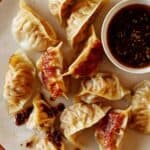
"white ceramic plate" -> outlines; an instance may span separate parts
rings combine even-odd
[[[5,75],[6,72],[8,67],[8,60],[9,58],[16,49],[18,49],[18,46],[14,40],[11,33],[11,23],[13,18],[16,14],[18,9],[18,0],[2,0],[2,2],[0,2],[0,71],[1,69],[0,78],[0,133],[0,144],[4,146],[6,150],[24,150],[24,149],[21,145],[32,133],[24,127],[16,127],[12,119],[8,116],[7,107],[4,100],[2,95],[3,91],[3,87]],[[105,56],[104,56],[103,60],[100,67],[101,67],[101,71],[106,71],[116,73],[120,78],[123,84],[125,84],[127,87],[132,88],[135,84],[144,79],[150,79],[150,74],[137,75],[124,72],[120,70],[110,63]],[[143,135],[131,130],[128,130],[126,134],[123,142],[123,146],[122,150],[150,150],[150,136]],[[63,30],[60,27],[55,19],[50,14],[48,10],[48,1],[46,0],[40,1],[42,0],[28,0],[28,3],[31,5],[46,19],[51,22],[54,27],[61,38],[66,42]],[[100,37],[100,29],[102,22],[103,19],[105,15],[112,6],[120,0],[111,0],[109,4],[103,8],[101,13],[100,14],[97,18],[96,25],[97,33]],[[92,142],[91,143],[92,132],[87,131],[89,132],[86,132],[86,137],[90,137],[90,139],[85,140],[85,150],[98,150],[96,143]],[[70,150],[73,148],[68,148],[68,150]]]

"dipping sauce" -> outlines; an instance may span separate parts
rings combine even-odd
[[[134,68],[138,68],[150,66],[150,6],[137,4],[135,4],[127,6],[119,11],[113,18],[110,23],[108,28],[107,39],[109,47],[112,53],[117,60],[124,65]]]

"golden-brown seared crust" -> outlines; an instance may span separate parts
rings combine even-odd
[[[20,0],[20,9],[17,15],[14,19],[12,25],[12,32],[14,37],[21,47],[21,48],[26,50],[41,51],[47,50],[48,47],[56,45],[58,42],[55,31],[54,30],[50,24],[49,24],[33,10],[22,0]]]
[[[126,110],[117,110],[119,109],[109,111],[107,115],[99,122],[96,128],[95,134],[96,140],[98,144],[99,148],[99,150],[119,150],[121,145],[122,140],[125,132],[125,130],[127,126],[128,120],[128,116],[130,112],[130,108]]]
[[[91,26],[91,33],[81,53],[77,58],[72,64],[69,68],[67,73],[63,75],[69,75],[69,74],[76,78],[87,77],[93,76],[92,75],[96,72],[98,65],[101,60],[102,56],[102,46],[100,41],[97,37],[94,28],[94,26]]]
[[[50,94],[54,99],[60,96],[64,96],[66,91],[66,90],[62,75],[63,69],[63,57],[61,52],[61,48],[62,44],[61,42],[57,47],[52,47],[48,48],[48,50],[44,53],[42,55],[39,61],[38,62],[37,66],[40,73],[40,77],[42,82],[45,86],[47,90],[48,90]]]

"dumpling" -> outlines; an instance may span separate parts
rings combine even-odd
[[[113,110],[109,111],[107,115],[99,122],[96,128],[95,134],[96,140],[99,146],[99,150],[119,150],[125,131],[125,130],[127,126],[128,120],[128,116],[130,112],[130,108],[126,110]]]
[[[137,85],[134,89],[132,99],[132,105],[131,114],[130,127],[139,131],[143,133],[150,134],[150,80],[144,80],[144,81]]]
[[[56,118],[56,112],[53,107],[52,107],[45,102],[40,96],[41,95],[37,95],[37,97],[36,95],[33,101],[33,112],[31,114],[27,123],[27,128],[31,129],[35,129],[41,132],[42,132],[46,133],[50,131],[53,126],[54,122]]]
[[[66,23],[66,20],[69,15],[70,15],[71,9],[73,5],[76,1],[77,0],[49,0],[49,8],[51,13],[58,18],[59,22],[62,24]]]
[[[77,95],[76,97],[75,97],[77,101],[82,101],[88,103],[95,103],[95,101],[94,100],[99,97],[104,98],[108,100],[114,101],[117,100],[121,100],[125,95],[130,94],[130,91],[126,89],[126,88],[122,86],[117,76],[107,73],[98,73],[98,74],[90,79],[89,79],[82,81],[81,86],[81,90]],[[99,102],[99,99],[98,100]]]
[[[67,73],[65,74],[67,75],[71,74],[72,76],[76,78],[83,77],[89,77],[93,75],[97,69],[97,68],[102,56],[102,46],[99,39],[96,36],[95,31],[93,26],[91,26],[91,34],[88,39],[82,52],[81,53],[69,68]]]
[[[49,46],[53,46],[57,44],[58,42],[55,31],[53,29],[51,25],[50,25],[41,17],[33,10],[22,0],[20,0],[20,10],[17,15],[14,19],[12,25],[12,32],[14,37],[19,44],[21,48],[25,50],[42,51],[46,50]]]
[[[77,142],[75,142],[76,137],[79,132],[94,125],[95,124],[101,119],[105,116],[106,112],[111,108],[109,107],[104,107],[104,108],[99,105],[94,104],[90,105],[82,103],[77,103],[70,106],[64,110],[60,117],[61,124],[61,128],[63,131],[66,138],[74,144],[76,145]]]
[[[63,57],[61,52],[61,48],[62,44],[61,42],[59,45],[55,47],[51,47],[44,53],[42,55],[37,64],[37,67],[40,73],[40,77],[42,82],[51,95],[51,97],[55,99],[56,98],[60,96],[65,96],[66,89],[65,86],[62,75],[63,69]]]
[[[4,89],[4,98],[7,100],[8,104],[8,109],[10,114],[15,114],[19,111],[21,110],[28,105],[32,104],[32,102],[31,100],[34,93],[35,79],[36,73],[34,65],[32,63],[25,54],[20,52],[17,52],[10,58],[9,63],[9,67],[8,71],[6,75]]]
[[[95,15],[95,14],[100,6],[102,5],[103,1],[104,0],[81,0],[76,3],[76,4],[72,9],[71,14],[67,21],[67,25],[66,30],[67,36],[69,41],[72,46],[73,47],[77,46],[80,43],[87,37],[87,28],[92,21]]]

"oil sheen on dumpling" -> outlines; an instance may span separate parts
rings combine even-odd
[[[58,41],[57,40],[56,34],[51,26],[41,17],[33,10],[22,0],[20,0],[20,9],[17,15],[14,19],[12,25],[12,32],[14,37],[19,44],[22,49],[29,50],[38,51],[42,51],[46,50],[49,46],[53,46],[57,44]]]
[[[106,113],[109,109],[109,107],[105,107],[103,108],[99,105],[94,104],[90,105],[82,103],[77,103],[70,106],[64,110],[64,111],[61,115],[60,119],[61,123],[61,128],[63,131],[66,138],[74,144],[78,143],[75,140],[76,137],[79,131],[83,130],[92,126],[98,122],[98,121],[104,117]]]
[[[144,81],[140,83],[134,88],[134,92],[132,98],[132,109],[131,114],[130,127],[139,131],[143,133],[150,134],[150,80],[144,80]]]
[[[93,75],[96,71],[99,63],[101,61],[102,53],[102,48],[100,40],[97,38],[94,27],[92,25],[91,28],[91,34],[88,39],[82,52],[81,53],[69,68],[67,73],[65,75],[70,74],[74,77],[76,78],[83,77],[89,77]]]
[[[95,13],[101,5],[103,1],[104,0],[79,0],[76,4],[72,9],[72,10],[71,14],[67,21],[67,26],[66,31],[68,39],[73,48],[86,38],[87,34],[87,30],[86,30],[89,25],[89,22],[92,22],[93,19],[92,19],[95,14]]]
[[[128,115],[130,111],[130,109],[126,109],[128,110],[113,110],[109,111],[107,115],[99,122],[96,128],[95,134],[96,140],[98,144],[99,148],[99,150],[119,150],[121,145],[122,140],[125,132],[126,126],[127,128],[128,119]]]
[[[111,74],[105,73],[98,73],[97,75],[92,78],[82,81],[81,86],[81,90],[77,96],[76,95],[76,100],[79,101],[83,101],[87,103],[94,103],[94,99],[99,97],[104,98],[108,100],[114,101],[117,100],[121,100],[125,95],[130,94],[130,91],[126,89],[126,88],[122,86],[117,76]]]
[[[49,0],[49,8],[51,13],[58,18],[60,23],[62,24],[63,22],[63,25],[65,21],[66,23],[66,18],[69,16],[72,6],[75,2],[77,0]]]
[[[55,112],[52,107],[47,104],[40,96],[41,95],[38,95],[34,98],[33,103],[33,112],[31,114],[29,119],[27,123],[27,128],[31,129],[35,129],[41,132],[48,133],[51,128],[52,127],[55,120],[56,116]]]
[[[8,109],[10,114],[15,114],[19,111],[21,110],[29,104],[32,103],[31,99],[33,95],[34,91],[35,79],[36,72],[33,64],[32,63],[25,54],[20,52],[17,52],[10,58],[9,63],[9,67],[8,71],[6,75],[4,89],[4,98],[7,100],[8,104]]]

